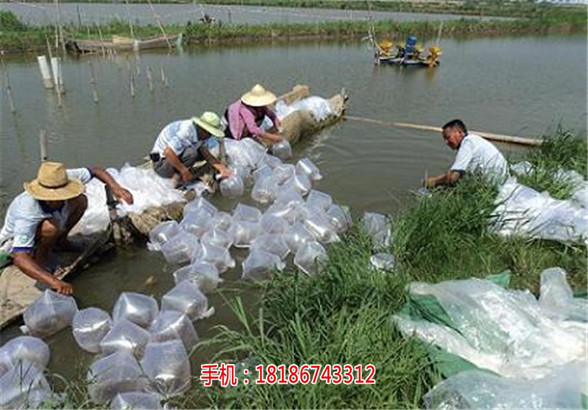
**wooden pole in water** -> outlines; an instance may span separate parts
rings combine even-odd
[[[38,63],[40,71],[42,76],[44,88],[47,89],[54,89],[54,83],[52,77],[51,71],[49,67],[49,64],[45,55],[37,56]]]
[[[101,43],[101,47],[102,57],[104,58],[106,55],[105,48],[103,44],[104,42],[101,30],[99,26],[98,25],[98,30]]]
[[[169,84],[163,67],[161,65],[160,69],[161,75],[161,80],[167,89],[169,86]]]
[[[47,146],[47,134],[46,130],[42,129],[41,129],[39,133],[40,154],[40,157],[41,161],[47,161],[48,159]]]
[[[135,96],[135,89],[134,78],[132,74],[131,73],[130,80],[130,92],[132,97],[134,98]]]
[[[4,76],[5,87],[6,89],[7,95],[9,102],[11,113],[16,113],[16,108],[13,99],[12,93],[12,89],[11,87],[8,73],[4,64],[3,55],[4,57],[4,53],[3,49],[0,53],[0,62]]]
[[[410,123],[385,121],[355,116],[350,116],[346,115],[345,118],[351,120],[374,124],[380,125],[414,129],[418,130],[442,133],[442,128],[438,127]],[[536,146],[541,145],[542,141],[538,139],[536,139],[492,133],[476,131],[470,131],[474,134],[476,134],[488,140],[505,143],[517,144],[527,146]]]
[[[96,81],[94,75],[94,71],[92,62],[89,62],[89,67],[90,85],[92,93],[94,103],[98,104],[99,100],[96,88]]]
[[[147,76],[149,88],[149,89],[152,94],[154,90],[152,76],[152,71],[150,66],[148,66],[147,69]]]

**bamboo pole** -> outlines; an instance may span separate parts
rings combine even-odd
[[[8,72],[4,64],[3,55],[4,57],[4,50],[0,51],[0,63],[2,68],[7,96],[9,101],[10,109],[12,114],[16,113],[16,109],[13,98],[12,93],[12,88],[11,86],[9,77]]]
[[[103,46],[104,41],[100,26],[98,26],[98,30],[101,43],[101,47],[102,57],[105,58],[106,54],[104,44]]]
[[[172,46],[166,33],[160,20],[158,15],[155,10],[152,4],[151,0],[147,0],[150,8],[153,13],[155,19],[159,28],[162,32],[166,41],[169,50],[171,51],[172,47]]]
[[[131,97],[135,98],[135,90],[134,77],[132,74],[130,77],[130,89]]]
[[[94,74],[94,71],[92,62],[89,62],[89,67],[90,85],[92,93],[94,103],[98,104],[99,100],[96,87],[96,82]]]
[[[499,134],[477,131],[470,131],[474,134],[476,134],[488,140],[499,142],[528,146],[536,146],[541,145],[542,140],[529,138]],[[351,116],[345,115],[346,119],[379,125],[396,127],[413,129],[425,131],[442,132],[442,128],[438,127],[410,123],[385,121],[355,116]]]
[[[125,0],[127,15],[130,31],[131,38],[134,40],[134,34],[133,27],[128,0]]]
[[[47,161],[48,160],[47,141],[47,134],[46,130],[42,129],[41,129],[39,133],[40,156],[42,162],[43,161]]]
[[[161,65],[160,70],[161,76],[161,80],[165,87],[168,88],[169,86],[168,80],[163,67]]]
[[[152,76],[152,71],[150,66],[148,66],[147,69],[147,76],[149,89],[152,94],[154,90]]]

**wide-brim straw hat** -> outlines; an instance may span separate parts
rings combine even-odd
[[[224,132],[221,125],[221,121],[217,114],[213,112],[205,112],[199,117],[193,117],[192,119],[197,125],[201,127],[207,131],[211,134],[217,137],[224,137]]]
[[[259,84],[256,84],[250,91],[246,93],[241,97],[241,101],[245,104],[254,107],[261,107],[269,105],[274,103],[277,99],[276,95],[269,91]]]
[[[85,187],[83,183],[77,179],[68,177],[65,166],[60,163],[47,161],[42,163],[39,169],[37,178],[30,182],[23,184],[25,190],[34,198],[38,200],[53,201],[68,200],[76,197],[80,195],[85,191]]]

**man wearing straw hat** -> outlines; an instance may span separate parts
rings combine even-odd
[[[24,183],[25,191],[14,199],[7,210],[4,226],[0,232],[0,249],[11,253],[14,264],[25,274],[35,280],[42,282],[61,294],[70,294],[74,291],[71,285],[56,278],[48,270],[46,266],[50,252],[55,249],[62,250],[72,250],[73,246],[67,239],[68,233],[82,217],[87,208],[88,202],[84,193],[86,185],[94,176],[107,185],[115,196],[129,204],[133,204],[133,196],[129,191],[123,188],[103,169],[98,167],[71,169],[66,170],[65,166],[61,163],[45,161],[40,165],[37,178],[28,183]]]
[[[193,117],[192,119],[176,121],[169,124],[160,132],[151,151],[150,157],[153,162],[155,172],[163,178],[174,178],[179,183],[192,181],[194,177],[190,168],[196,163],[199,158],[203,158],[219,172],[221,178],[231,176],[231,171],[208,150],[218,141],[210,137],[224,137],[224,132],[221,127],[221,120],[214,112],[205,112],[199,117]]]
[[[270,119],[276,129],[279,129],[281,124],[276,114],[268,107],[276,101],[276,96],[259,84],[256,84],[250,91],[242,95],[240,99],[229,106],[223,117],[223,121],[225,124],[225,137],[239,140],[240,139],[249,137],[254,138],[260,138],[269,142],[274,143],[282,141],[282,137],[278,134],[269,132],[263,129],[262,125],[266,117]]]

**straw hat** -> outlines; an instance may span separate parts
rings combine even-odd
[[[83,193],[85,189],[84,184],[77,179],[68,178],[65,166],[60,163],[47,161],[42,163],[39,169],[37,178],[30,182],[23,184],[25,190],[34,198],[38,200],[56,201],[65,200],[77,197]]]
[[[193,117],[192,119],[196,124],[204,129],[213,135],[217,137],[224,137],[224,132],[221,126],[221,121],[217,114],[210,112],[205,112],[199,117]]]
[[[268,91],[262,86],[260,84],[256,84],[250,91],[246,93],[241,97],[241,101],[245,104],[254,107],[261,107],[269,105],[275,102],[277,98],[274,94]]]

